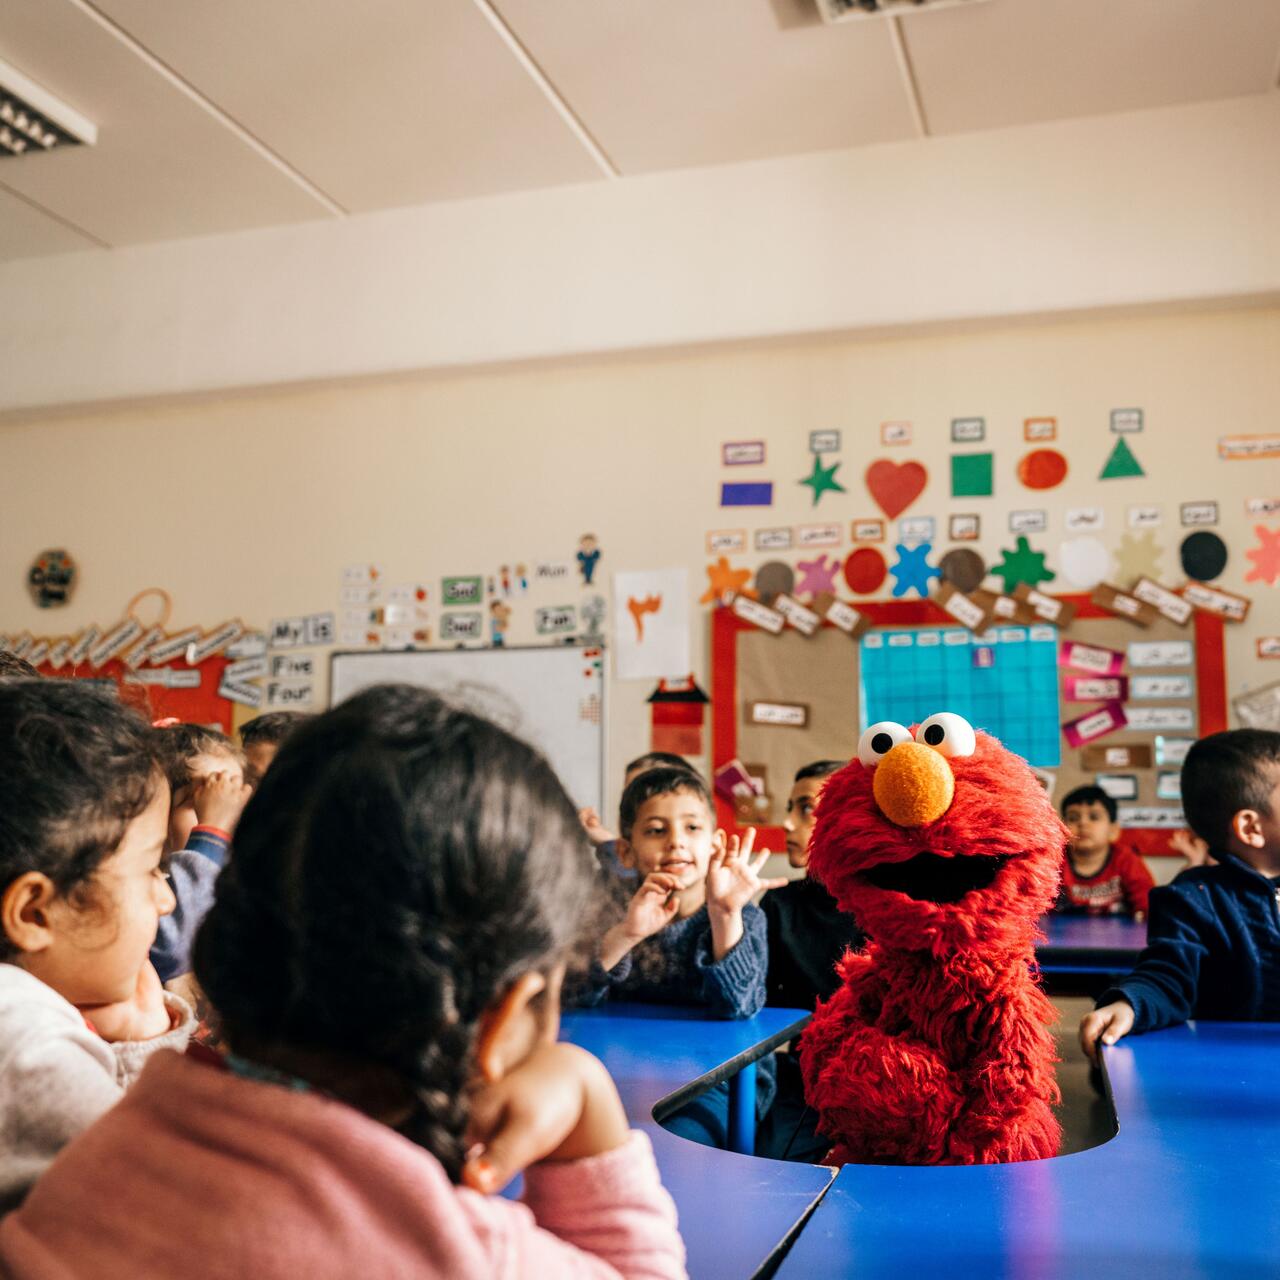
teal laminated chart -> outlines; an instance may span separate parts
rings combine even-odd
[[[886,719],[910,726],[937,712],[952,711],[995,737],[1034,766],[1045,768],[1059,765],[1061,751],[1057,628],[1049,625],[1007,626],[974,635],[962,628],[929,628],[877,629],[860,639],[860,728]]]

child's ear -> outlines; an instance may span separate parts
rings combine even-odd
[[[496,1002],[487,1009],[481,1017],[476,1052],[477,1065],[481,1078],[489,1084],[498,1081],[527,1057],[537,1041],[538,1020],[534,1016],[529,1004],[548,986],[544,974],[530,971],[518,978]]]
[[[616,855],[622,866],[628,869],[635,870],[634,854],[629,840],[619,835],[616,845]]]
[[[32,954],[46,949],[53,939],[48,920],[48,907],[57,895],[55,887],[50,879],[41,873],[32,871],[22,874],[9,884],[0,898],[0,927],[10,944],[23,953]]]
[[[1266,845],[1266,835],[1263,830],[1261,816],[1256,810],[1244,809],[1233,814],[1230,823],[1230,831],[1240,843],[1248,847],[1261,848]]]

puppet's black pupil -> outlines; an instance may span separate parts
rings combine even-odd
[[[872,740],[871,744],[872,750],[878,754],[884,754],[888,752],[893,745],[893,740],[890,734],[882,732],[875,735]]]
[[[924,739],[929,745],[936,746],[940,744],[945,738],[945,731],[943,727],[935,724],[926,728],[924,735]]]

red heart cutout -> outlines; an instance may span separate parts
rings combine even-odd
[[[925,489],[928,479],[927,469],[918,462],[897,463],[886,459],[881,459],[870,466],[865,473],[865,481],[869,491],[876,502],[889,518],[895,518],[915,501]]]

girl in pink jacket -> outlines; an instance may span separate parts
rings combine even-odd
[[[629,1131],[617,1092],[600,1062],[556,1041],[561,980],[591,893],[591,859],[573,808],[544,758],[506,732],[419,689],[380,685],[306,724],[289,740],[246,809],[195,950],[195,974],[215,1010],[228,1053],[156,1054],[126,1099],[69,1146],[0,1230],[0,1271],[16,1278],[163,1278],[436,1277],[639,1277],[657,1280],[685,1276],[682,1242],[645,1136]],[[522,1204],[492,1195],[520,1170],[526,1178]]]

